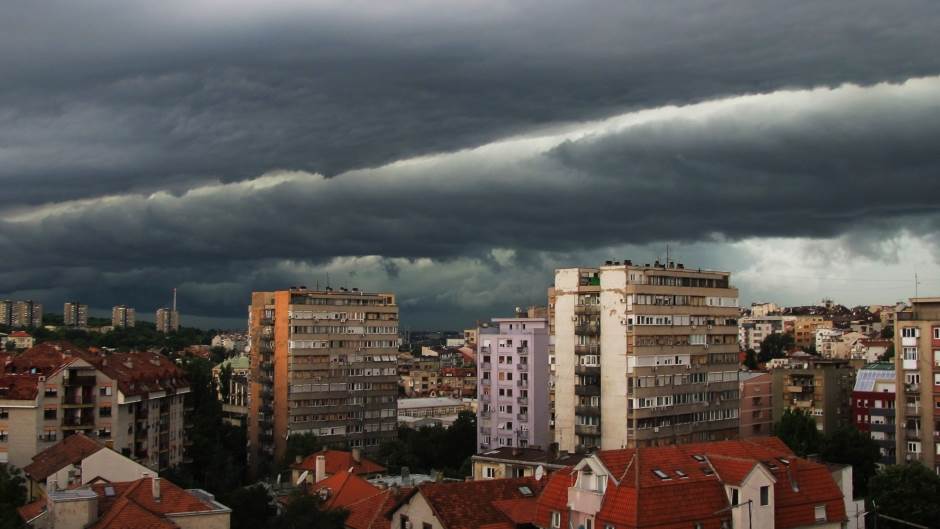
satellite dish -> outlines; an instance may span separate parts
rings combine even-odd
[[[301,485],[306,479],[309,475],[309,471],[305,470],[300,475],[296,483],[297,486]]]
[[[536,469],[534,474],[535,480],[540,481],[544,475],[544,469],[542,465],[539,465]]]

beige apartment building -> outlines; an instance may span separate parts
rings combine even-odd
[[[112,325],[115,329],[122,328],[131,328],[135,326],[136,320],[134,308],[123,305],[119,305],[112,308]]]
[[[562,451],[593,450],[735,438],[738,434],[738,291],[730,285],[730,273],[689,269],[674,263],[642,265],[609,261],[599,268],[573,268],[556,270],[554,289],[555,371],[555,440]]]
[[[12,328],[37,328],[42,326],[42,304],[29,300],[0,300],[0,325],[6,326]]]
[[[88,306],[77,301],[73,301],[64,303],[63,314],[63,324],[68,327],[87,328],[88,324]]]
[[[293,287],[288,290],[252,293],[249,320],[251,379],[249,402],[249,455],[253,469],[259,470],[283,457],[289,435],[312,433],[324,444],[373,451],[383,442],[395,438],[397,427],[397,346],[399,311],[394,294],[342,289],[310,290],[304,287]]]
[[[816,339],[817,330],[823,328],[832,329],[834,323],[830,320],[827,320],[825,316],[815,315],[796,315],[793,323],[794,335],[794,341],[797,346],[803,348],[815,347]]]
[[[912,298],[909,307],[896,311],[895,318],[896,408],[895,434],[897,462],[919,461],[929,468],[935,470],[940,469],[940,427],[940,353],[940,297]]]
[[[152,469],[163,470],[182,462],[184,446],[184,395],[190,391],[184,374],[172,361],[158,354],[115,353],[105,356],[62,342],[44,342],[15,357],[0,376],[0,461],[22,467],[30,463],[33,456],[68,436],[81,432],[120,453]]]
[[[177,310],[169,308],[161,308],[156,311],[155,319],[156,331],[163,333],[169,333],[178,331],[180,323],[179,313]]]

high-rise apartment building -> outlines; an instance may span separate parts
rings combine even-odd
[[[791,361],[790,365],[772,370],[774,397],[773,395],[774,422],[779,421],[786,409],[801,410],[813,416],[818,430],[824,434],[830,434],[841,427],[850,425],[852,420],[851,396],[855,385],[856,372],[849,364],[849,360],[829,359],[819,359],[811,357],[801,362]]]
[[[120,305],[112,307],[112,326],[115,328],[127,328],[135,326],[135,309],[124,305]]]
[[[87,328],[88,306],[75,301],[64,303],[63,316],[63,322],[65,326],[70,327]]]
[[[399,311],[393,293],[365,293],[356,289],[314,290],[299,287],[281,291],[252,293],[249,320],[251,383],[249,399],[249,455],[252,468],[259,470],[283,457],[289,435],[312,433],[324,444],[374,451],[382,442],[395,438],[397,429],[397,344]]]
[[[909,307],[895,312],[896,411],[896,462],[919,461],[932,470],[940,469],[940,441],[938,435],[940,422],[940,355],[940,297],[911,298]]]
[[[549,363],[548,352],[549,340],[547,320],[543,318],[513,317],[515,318],[494,318],[490,326],[479,328],[478,339],[479,348],[477,377],[478,389],[478,446],[480,450],[509,446],[523,448],[533,446],[547,448],[551,442],[549,435],[549,386],[545,383],[549,378]]]
[[[609,261],[600,268],[576,268],[556,270],[554,287],[555,403],[555,439],[561,450],[605,449],[733,438],[738,436],[738,291],[730,285],[730,273],[688,269],[677,263],[641,265]]]
[[[169,308],[161,308],[156,311],[155,323],[157,332],[168,333],[179,331],[179,311]]]
[[[30,327],[34,328],[42,326],[42,305],[31,300],[0,300],[0,324],[12,328],[25,328]]]
[[[8,462],[20,467],[30,463],[32,457],[65,437],[81,432],[150,468],[163,470],[181,463],[184,455],[184,396],[190,390],[185,375],[171,360],[159,354],[143,353],[93,353],[65,342],[43,342],[17,356],[0,373],[0,462]]]

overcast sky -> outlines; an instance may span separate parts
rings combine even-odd
[[[847,304],[890,303],[914,295],[916,272],[920,295],[940,294],[940,52],[940,3],[931,0],[733,1],[489,2],[222,2],[218,0],[45,2],[6,1],[0,31],[0,297],[40,299],[50,312],[60,312],[63,300],[77,298],[101,315],[116,303],[132,304],[145,319],[178,288],[185,325],[243,327],[250,291],[320,283],[397,292],[405,328],[460,327],[544,300],[555,268],[596,265],[608,258],[649,262],[669,252],[688,266],[729,270],[743,300],[810,304],[826,296]]]

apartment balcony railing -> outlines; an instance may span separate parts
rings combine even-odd
[[[521,363],[516,365],[518,371],[526,372],[530,369],[527,363]]]
[[[526,380],[518,380],[517,383],[517,387],[521,388],[522,389],[527,389],[528,387],[528,381]]]
[[[522,347],[518,347],[516,350],[518,354],[528,354],[529,350],[528,347],[524,346],[520,346]]]
[[[489,386],[491,385],[492,381],[492,379],[487,378],[484,378],[480,379],[482,385]]]
[[[919,384],[915,383],[906,383],[905,386],[905,392],[908,393],[915,394],[919,394],[920,390]]]
[[[577,435],[598,436],[601,434],[600,430],[600,426],[596,425],[586,425],[576,424],[575,427],[575,432]]]
[[[65,380],[65,386],[94,386],[96,383],[96,377],[92,375],[87,375],[85,376],[71,376]]]
[[[527,422],[528,420],[528,416],[529,415],[520,413],[521,414],[517,414],[517,419],[522,422]]]
[[[526,397],[518,397],[517,399],[517,403],[520,405],[528,405],[528,398]]]
[[[600,375],[600,366],[586,365],[575,365],[575,373],[579,375]]]
[[[905,406],[906,414],[911,415],[919,415],[921,411],[921,407],[918,403],[917,405],[911,404],[909,404]]]
[[[89,415],[88,416],[76,417],[71,417],[67,416],[62,419],[62,426],[65,428],[82,428],[80,429],[91,428],[94,426],[94,418]]]
[[[599,344],[590,344],[588,345],[575,345],[574,349],[576,354],[588,354],[595,355],[600,354],[600,348]]]
[[[921,435],[921,429],[907,428],[905,430],[905,435],[907,439],[920,439]]]
[[[67,395],[63,402],[63,407],[69,408],[70,407],[92,407],[95,403],[94,394],[90,394],[88,395]]]
[[[575,306],[575,314],[582,315],[590,315],[599,314],[600,310],[600,306],[591,304],[580,304]]]
[[[483,362],[481,365],[481,369],[486,370],[491,370],[492,366],[491,362]]]
[[[587,323],[585,324],[579,324],[575,326],[575,334],[579,335],[588,336],[597,336],[600,332],[600,328],[599,324],[595,323]]]
[[[490,353],[491,351],[491,347],[489,346],[481,346],[480,349],[480,353]]]
[[[600,389],[599,385],[575,385],[575,394],[579,396],[600,396]]]
[[[601,412],[599,406],[584,405],[576,406],[575,411],[577,415],[588,416],[600,416]]]

